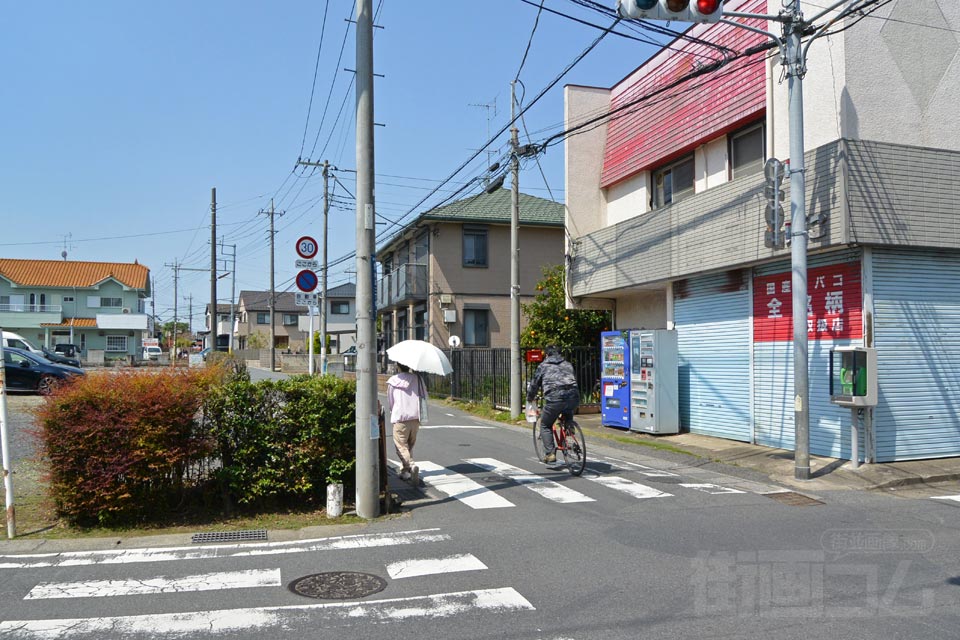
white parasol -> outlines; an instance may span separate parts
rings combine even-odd
[[[420,340],[404,340],[387,349],[387,355],[390,360],[405,365],[415,371],[440,375],[447,375],[452,373],[453,369],[446,355],[437,347],[427,342]]]

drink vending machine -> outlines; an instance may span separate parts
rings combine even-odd
[[[629,332],[630,421],[629,430],[655,434],[674,434],[679,432],[678,379],[678,362],[677,335],[675,330],[633,330]]]
[[[626,429],[630,429],[630,391],[628,331],[607,331],[601,333],[601,425]]]

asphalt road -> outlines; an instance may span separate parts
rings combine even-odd
[[[588,443],[590,463],[582,478],[571,477],[563,468],[549,469],[535,460],[529,430],[492,425],[435,404],[415,450],[425,487],[404,489],[404,513],[309,540],[120,549],[28,556],[8,554],[0,558],[0,638],[400,638],[634,639],[663,638],[810,639],[957,638],[956,616],[960,587],[960,504],[850,492],[810,496],[805,505],[762,479],[681,456]],[[311,574],[339,572],[307,584],[336,590],[344,599],[312,599],[294,592],[290,583]],[[383,588],[366,596],[354,595],[366,586]]]

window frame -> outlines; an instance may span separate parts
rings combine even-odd
[[[292,313],[282,313],[282,326],[293,326],[298,324],[298,314]]]
[[[349,315],[350,311],[350,305],[349,301],[330,301],[330,311],[331,315]]]
[[[105,338],[105,353],[126,353],[128,350],[128,337],[125,335],[107,335]],[[121,340],[123,345],[122,349],[115,346],[111,348],[111,341],[116,341]]]
[[[256,325],[270,325],[270,312],[256,312]]]
[[[694,153],[689,153],[659,167],[651,171],[651,209],[657,209],[665,207],[688,198],[696,193],[696,163]],[[680,191],[674,190],[673,177],[677,168],[687,164],[691,164],[691,179],[689,187]],[[670,183],[670,201],[666,203],[662,187],[657,186],[658,177],[663,181],[669,173]]]
[[[490,309],[484,308],[468,308],[463,308],[463,347],[489,347],[491,342],[490,337],[490,318],[491,314]],[[482,338],[482,342],[476,339],[476,323],[475,314],[483,314],[485,319],[484,334]],[[468,323],[468,318],[474,318],[472,321],[472,331],[474,335],[473,341],[468,340],[469,333],[467,329]]]
[[[762,172],[766,156],[766,129],[764,120],[760,120],[731,133],[728,136],[728,163],[729,167],[728,176],[728,180],[732,180]],[[757,131],[758,129],[760,133],[760,159],[759,164],[752,168],[749,168],[749,164],[745,165],[739,169],[735,164],[734,146],[737,139],[744,137]]]
[[[481,225],[468,225],[464,224],[462,230],[462,266],[465,268],[489,268],[489,227]],[[482,238],[483,244],[483,251],[482,262],[476,257],[473,261],[468,261],[467,254],[467,245],[468,237],[477,239]],[[474,253],[476,253],[476,246],[473,246]]]

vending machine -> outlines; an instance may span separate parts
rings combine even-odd
[[[630,393],[628,331],[607,331],[601,333],[601,378],[600,382],[601,402],[601,425],[626,429],[630,429]]]
[[[676,330],[634,330],[629,332],[630,414],[629,430],[655,434],[674,434],[679,432],[678,379],[678,356]]]

